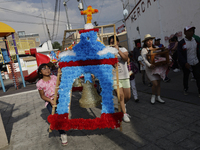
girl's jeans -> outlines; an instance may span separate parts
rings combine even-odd
[[[52,105],[49,103],[48,102],[47,108],[50,114],[52,113]],[[65,134],[65,131],[63,130],[59,130],[57,131],[61,134]]]

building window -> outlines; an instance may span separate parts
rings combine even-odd
[[[25,36],[25,31],[18,31],[18,36]]]
[[[39,42],[39,38],[36,38],[36,42]]]

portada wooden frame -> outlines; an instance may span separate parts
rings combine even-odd
[[[77,42],[75,43],[78,43],[78,35],[80,30],[83,30],[83,28],[78,29],[66,30],[65,29],[64,34],[62,45],[64,46],[62,46],[62,50],[63,52],[65,47],[66,37],[67,33],[74,32],[75,32],[75,39],[73,39]],[[107,25],[94,27],[95,28],[101,29],[101,33],[99,34],[98,32],[98,36],[99,36],[101,41],[103,41],[103,34],[104,36],[103,32],[104,28],[113,27],[114,33],[114,44],[115,42],[114,46],[116,44],[116,31],[115,24],[109,24],[111,25]],[[118,106],[118,112],[121,112],[120,100],[119,87],[119,78],[118,69],[118,65],[117,63],[115,70],[116,72],[116,76],[117,84],[112,86],[117,86],[117,90]],[[62,73],[58,73],[56,86],[54,98],[54,101],[56,104],[58,92],[60,80],[60,76],[61,78]],[[54,105],[52,108],[52,115],[56,114],[55,113],[55,110],[57,106],[58,105]],[[71,98],[71,97],[70,95],[69,113],[69,117],[70,115]],[[122,124],[120,121],[120,131],[122,131]],[[51,129],[49,129],[49,132],[51,132]],[[114,57],[117,58],[117,55]],[[60,72],[61,72],[60,68],[59,71]],[[111,45],[109,46],[113,46],[114,45]],[[72,89],[71,92],[72,94]]]

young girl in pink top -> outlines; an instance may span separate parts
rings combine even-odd
[[[41,98],[45,101],[45,105],[47,108],[50,114],[51,114],[52,110],[52,105],[56,105],[57,104],[53,102],[55,90],[57,78],[55,75],[51,75],[50,66],[49,68],[48,64],[41,64],[38,69],[38,75],[40,80],[38,81],[36,85],[39,92]],[[58,130],[61,135],[62,146],[63,145],[67,145],[67,136],[64,130]]]

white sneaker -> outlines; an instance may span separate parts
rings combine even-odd
[[[130,118],[131,116],[126,113],[125,115],[124,113],[123,120],[123,121],[128,123],[129,121],[130,123]]]
[[[155,95],[152,95],[151,100],[151,104],[155,104]]]
[[[158,96],[157,99],[157,101],[163,104],[166,102],[159,97],[161,96]]]
[[[177,68],[176,68],[172,71],[174,72],[178,72],[181,71]]]
[[[67,135],[65,134],[61,134],[61,139],[63,147],[64,146],[68,144],[67,139]]]

